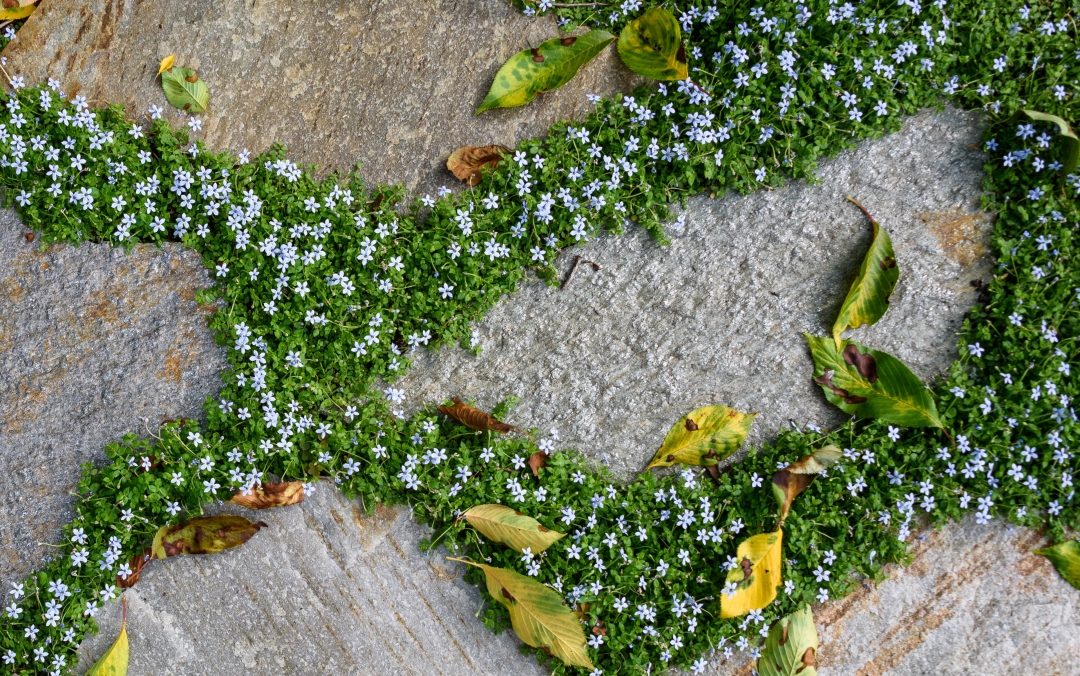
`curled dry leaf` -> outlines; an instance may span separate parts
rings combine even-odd
[[[457,178],[471,187],[479,184],[482,178],[481,172],[482,168],[487,167],[493,169],[497,166],[503,155],[510,153],[510,149],[505,146],[495,144],[480,147],[470,146],[459,147],[450,155],[446,163],[447,168]]]
[[[540,470],[547,465],[548,455],[545,451],[536,451],[528,458],[528,465],[532,473],[535,477],[539,477]]]
[[[515,634],[525,643],[533,647],[544,649],[567,665],[591,669],[595,668],[587,654],[585,633],[578,615],[563,602],[562,595],[544,584],[512,571],[461,559],[451,559],[479,568],[484,572],[489,595],[508,609]]]
[[[759,676],[816,676],[816,654],[819,644],[819,640],[811,610],[808,605],[774,623],[770,629],[764,647],[756,665]]]
[[[527,548],[534,554],[542,553],[555,542],[562,538],[564,534],[547,528],[533,518],[506,506],[497,504],[485,504],[472,507],[463,513],[462,517],[488,539],[503,544],[520,552]]]
[[[304,500],[304,483],[300,481],[263,484],[245,492],[238,493],[232,497],[230,501],[241,506],[253,509],[261,509],[298,504]]]
[[[722,405],[698,408],[680,419],[670,430],[660,448],[656,452],[646,468],[665,467],[676,463],[707,466],[716,464],[736,451],[744,440],[756,415],[755,413],[743,413]]]
[[[512,431],[513,427],[497,419],[490,414],[464,403],[461,399],[454,397],[452,406],[439,406],[437,410],[471,429],[479,431],[495,431],[501,433],[506,433]]]
[[[842,452],[837,446],[829,445],[817,450],[782,469],[775,473],[772,479],[772,490],[780,508],[779,524],[784,524],[793,500],[806,489],[816,476],[835,463],[842,457]]]
[[[122,589],[127,589],[132,587],[140,580],[142,569],[154,558],[150,549],[148,549],[143,552],[135,555],[130,559],[129,566],[131,572],[125,578],[117,574],[116,585]]]
[[[232,515],[216,515],[218,516],[198,517],[183,523],[160,528],[153,539],[152,552],[154,558],[162,559],[172,556],[187,554],[202,554],[215,553],[243,544],[262,528],[267,526],[262,522],[253,522],[243,517]]]
[[[776,598],[776,590],[782,581],[781,572],[781,557],[783,533],[782,528],[774,532],[758,534],[746,539],[738,545],[736,556],[739,566],[728,571],[726,583],[734,583],[735,587],[732,593],[720,593],[721,617],[728,618],[740,616],[752,610],[763,608]]]
[[[127,610],[126,599],[122,598],[122,621],[120,631],[116,640],[110,647],[94,664],[86,673],[86,676],[125,676],[128,670],[129,656],[129,642],[126,630],[126,616]]]

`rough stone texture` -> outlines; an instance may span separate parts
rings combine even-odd
[[[868,221],[844,196],[856,196],[890,232],[902,274],[888,313],[877,325],[852,334],[865,343],[896,354],[926,380],[942,372],[955,356],[955,332],[976,294],[970,282],[988,274],[985,244],[991,217],[977,211],[982,155],[969,148],[979,141],[978,115],[952,110],[909,119],[901,135],[864,145],[843,160],[824,164],[818,185],[801,184],[733,199],[694,198],[670,246],[660,246],[640,231],[619,238],[603,237],[572,252],[603,266],[598,271],[583,263],[560,291],[535,281],[495,308],[476,328],[482,352],[478,359],[460,348],[422,355],[401,383],[414,406],[458,395],[489,407],[510,394],[523,398],[509,419],[522,427],[557,428],[562,445],[583,450],[627,479],[645,465],[673,422],[697,406],[716,402],[759,413],[749,438],[752,444],[768,439],[789,423],[835,426],[844,415],[826,402],[810,379],[812,364],[801,333],[827,334],[872,234]],[[566,269],[573,265],[572,254],[563,261]]]
[[[224,353],[212,342],[194,297],[196,288],[210,286],[199,256],[176,245],[135,247],[131,254],[107,245],[53,246],[43,251],[11,210],[0,210],[0,375],[0,561],[0,585],[30,572],[48,552],[47,545],[56,539],[58,526],[72,518],[70,491],[76,484],[82,462],[101,458],[103,446],[130,431],[156,430],[164,419],[196,415],[205,399],[220,387],[217,375],[225,364]]]
[[[485,603],[480,591],[462,582],[463,565],[445,560],[445,552],[421,555],[417,546],[428,531],[410,520],[407,510],[381,507],[371,516],[362,515],[360,508],[327,486],[294,508],[263,511],[258,517],[269,525],[241,548],[207,558],[183,557],[147,568],[137,586],[128,592],[128,628],[131,644],[131,674],[210,675],[248,673],[279,674],[515,674],[537,676],[545,673],[532,658],[521,655],[513,634],[493,635],[474,616]],[[102,616],[102,632],[81,647],[82,667],[87,668],[111,643],[119,629],[120,609],[114,602]]]
[[[504,0],[400,0],[369,2],[338,0],[318,5],[260,0],[168,3],[92,0],[78,3],[46,3],[30,18],[4,53],[17,71],[35,82],[54,76],[71,93],[78,91],[94,102],[123,103],[135,114],[143,114],[152,103],[168,107],[155,76],[160,58],[176,52],[178,64],[197,68],[213,94],[201,134],[212,148],[260,151],[276,140],[287,145],[293,160],[345,172],[360,162],[365,180],[374,183],[402,183],[410,189],[431,194],[440,185],[458,183],[445,169],[446,156],[457,146],[496,143],[512,146],[520,139],[542,135],[553,122],[581,115],[590,108],[584,94],[628,90],[635,79],[609,49],[565,87],[522,109],[473,115],[498,67],[514,53],[558,34],[553,19],[527,19]]]
[[[982,275],[987,217],[976,211],[980,157],[968,147],[977,139],[977,117],[949,111],[919,117],[897,134],[824,165],[822,184],[690,205],[684,230],[667,249],[640,235],[600,239],[577,252],[604,265],[598,272],[582,265],[563,291],[530,283],[478,326],[485,352],[478,360],[453,351],[425,357],[407,380],[415,404],[459,393],[488,404],[513,392],[524,397],[513,422],[561,429],[563,440],[614,466],[624,476],[642,466],[671,422],[694,405],[720,400],[759,411],[754,440],[764,439],[788,422],[830,424],[838,419],[808,382],[809,361],[798,340],[799,330],[826,331],[845,288],[846,276],[868,240],[868,227],[843,195],[858,196],[892,232],[905,275],[887,318],[863,338],[906,359],[925,378],[939,372],[952,357],[955,325],[972,299],[967,282]],[[100,102],[127,102],[135,112],[164,101],[152,76],[158,58],[171,51],[200,69],[216,94],[204,128],[211,146],[259,149],[274,139],[290,143],[293,157],[340,169],[362,160],[366,177],[428,191],[446,179],[441,162],[453,147],[466,143],[512,142],[585,109],[585,91],[612,92],[628,84],[611,60],[594,64],[582,78],[529,109],[474,118],[471,113],[503,57],[552,33],[551,24],[523,19],[501,1],[336,3],[327,9],[267,2],[136,3],[94,0],[86,3],[45,3],[5,53],[14,69],[36,79],[52,74]],[[509,636],[493,637],[473,616],[484,596],[461,582],[459,568],[415,548],[423,532],[399,509],[356,520],[354,506],[327,488],[299,507],[265,514],[270,526],[239,551],[155,565],[129,594],[133,673],[540,673]],[[0,582],[28,573],[69,515],[65,495],[82,460],[100,458],[102,443],[167,417],[196,415],[221,363],[189,295],[205,279],[194,256],[140,249],[131,257],[96,245],[34,254],[16,220],[0,217],[0,422]],[[1030,532],[961,523],[926,538],[914,565],[872,591],[817,609],[823,628],[822,673],[1067,673],[1080,643],[1076,593],[1028,552],[1038,540]],[[85,659],[101,653],[117,629],[118,607],[107,610],[103,633],[83,646]],[[171,342],[180,353],[199,357],[168,367]],[[714,674],[749,668],[716,663]],[[183,261],[180,270],[164,275],[170,260]],[[179,384],[155,375],[180,372]]]

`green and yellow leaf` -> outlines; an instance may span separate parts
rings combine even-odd
[[[161,81],[164,94],[169,103],[175,107],[190,113],[202,113],[207,109],[210,97],[210,92],[204,81],[200,79],[196,71],[188,68],[175,66],[161,73]]]
[[[770,629],[761,655],[757,661],[756,668],[759,676],[816,676],[816,654],[819,644],[819,640],[811,610],[806,606],[775,622]]]
[[[520,552],[527,548],[534,554],[542,552],[565,535],[547,528],[533,518],[506,506],[495,504],[482,504],[470,508],[461,516],[471,525],[489,540],[503,544]]]
[[[617,48],[621,59],[628,68],[641,75],[658,80],[685,80],[688,76],[688,64],[682,42],[680,23],[668,8],[653,7],[624,27],[620,34]]]
[[[782,469],[775,473],[772,479],[772,490],[780,508],[779,521],[780,526],[785,521],[793,501],[806,489],[816,476],[835,463],[842,457],[842,452],[838,447],[831,445],[819,449]]]
[[[1062,171],[1066,174],[1071,173],[1077,166],[1080,155],[1080,139],[1067,121],[1058,116],[1042,112],[1026,109],[1021,112],[1031,120],[1051,123],[1057,126],[1058,131],[1065,146],[1062,158]]]
[[[842,340],[839,348],[832,339],[804,334],[814,362],[814,382],[821,386],[827,399],[846,412],[861,418],[874,418],[903,427],[943,427],[931,393],[913,372],[900,360],[884,352],[872,349],[850,340]]]
[[[1080,540],[1072,540],[1063,542],[1057,545],[1039,549],[1034,552],[1047,558],[1055,567],[1061,576],[1070,584],[1080,590]]]
[[[743,413],[722,405],[698,408],[680,419],[670,430],[661,446],[654,455],[646,469],[669,466],[676,463],[707,466],[716,464],[736,451],[746,438],[756,413]]]
[[[125,676],[128,670],[129,656],[129,642],[126,630],[126,615],[127,611],[126,600],[122,598],[122,622],[119,634],[116,640],[110,647],[94,664],[86,673],[86,676]]]
[[[185,554],[202,554],[215,553],[243,544],[267,524],[260,522],[253,522],[243,517],[232,515],[219,515],[194,518],[186,522],[160,528],[155,535],[151,549],[153,557],[159,559]]]
[[[556,38],[545,41],[535,48],[521,51],[510,58],[497,72],[487,95],[476,111],[477,114],[496,108],[507,108],[525,105],[534,99],[537,94],[553,90],[565,84],[586,64],[598,55],[615,38],[611,33],[601,30],[594,30],[579,36]]]
[[[36,10],[38,0],[16,0],[13,2],[9,1],[4,3],[4,8],[0,9],[0,21],[13,21],[27,18]]]
[[[740,616],[752,610],[763,608],[775,600],[777,587],[781,584],[781,557],[783,533],[782,528],[774,532],[758,534],[746,539],[738,545],[736,556],[739,566],[728,572],[726,583],[735,583],[735,589],[731,594],[720,593],[721,618],[728,618]]]
[[[530,578],[508,570],[460,559],[453,559],[481,569],[484,573],[490,595],[509,610],[511,623],[516,635],[525,643],[533,647],[544,649],[567,665],[591,669],[595,668],[587,655],[585,634],[578,616],[564,603],[561,595],[549,587]]]
[[[899,271],[890,237],[862,205],[849,197],[849,201],[861,209],[871,223],[873,234],[871,245],[864,257],[857,276],[853,282],[842,305],[832,330],[834,340],[839,347],[841,340],[841,334],[846,330],[873,324],[884,315],[889,305],[889,298],[899,278]]]

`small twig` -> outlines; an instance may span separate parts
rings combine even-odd
[[[11,77],[0,62],[0,70],[8,81],[8,84],[14,87],[13,82]]]
[[[581,3],[553,3],[548,6],[552,8],[595,8],[611,6],[612,3],[608,2],[585,2]]]
[[[595,262],[585,258],[580,255],[576,255],[573,264],[559,287],[564,289],[570,281],[579,265],[583,262],[587,263],[592,267],[593,271],[598,271],[602,269],[601,265]]]

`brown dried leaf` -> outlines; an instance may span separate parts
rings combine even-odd
[[[129,563],[129,567],[132,572],[125,578],[118,575],[115,584],[122,589],[128,589],[132,587],[139,581],[143,568],[153,559],[150,548],[133,556]]]
[[[783,524],[795,498],[807,488],[817,475],[836,462],[842,457],[842,452],[836,446],[830,445],[821,448],[791,464],[775,473],[772,479],[772,490],[780,508],[779,523]]]
[[[529,467],[535,477],[539,477],[539,470],[546,466],[549,455],[543,451],[537,451],[530,456],[528,462]]]
[[[438,411],[471,429],[481,431],[493,431],[504,433],[512,431],[513,427],[497,419],[488,413],[466,404],[458,398],[454,397],[452,406],[439,406]]]
[[[446,163],[447,169],[451,171],[455,177],[470,186],[476,186],[481,180],[481,167],[496,168],[503,155],[512,152],[509,148],[498,144],[478,147],[470,146],[464,146],[457,149],[451,154]]]
[[[230,501],[241,506],[253,509],[260,509],[297,504],[304,500],[304,483],[300,481],[264,484],[247,492],[238,493],[232,497]]]
[[[183,523],[160,528],[155,536],[152,547],[152,556],[160,559],[183,554],[203,554],[214,553],[243,544],[262,528],[267,526],[262,522],[253,522],[243,517],[225,514],[216,516],[197,517]]]

